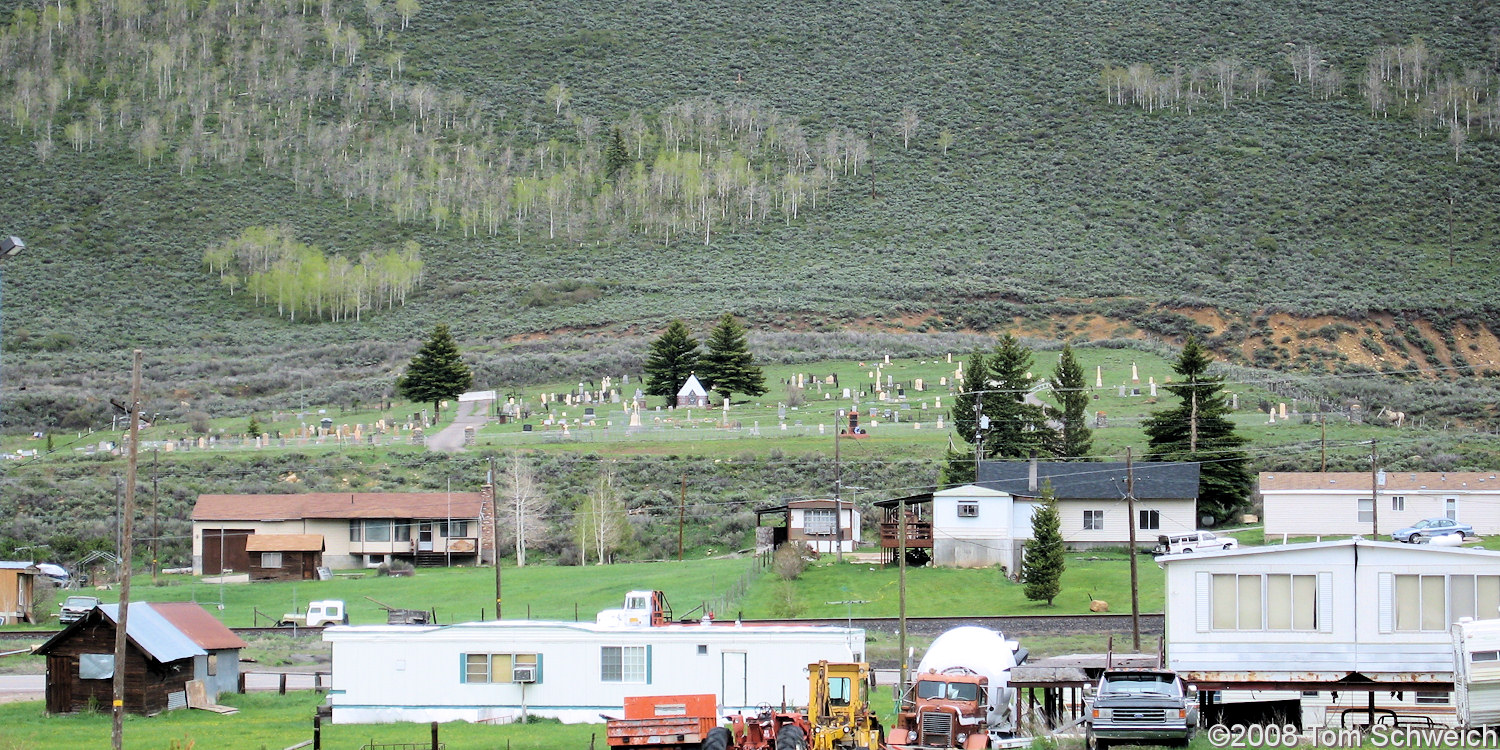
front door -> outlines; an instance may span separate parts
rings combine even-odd
[[[73,712],[71,687],[78,668],[68,656],[49,654],[47,658],[48,679],[46,686],[46,708],[49,713],[69,713]]]
[[[419,524],[417,550],[419,552],[433,552],[433,524],[430,522],[423,522]]]
[[[721,655],[722,663],[721,705],[727,709],[747,707],[747,654],[743,652],[724,652]]]

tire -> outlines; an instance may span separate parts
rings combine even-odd
[[[1109,746],[1108,741],[1100,739],[1091,733],[1087,735],[1085,746],[1094,750],[1108,750]]]
[[[806,750],[808,746],[802,729],[792,724],[786,724],[777,732],[774,750]]]
[[[1192,551],[1194,550],[1190,547],[1181,550],[1181,553],[1185,554],[1194,552]]]
[[[1419,544],[1422,538],[1422,535],[1418,533],[1412,533],[1408,538],[1408,543],[1413,544]]]
[[[725,727],[715,727],[708,732],[700,746],[701,750],[727,750],[731,740],[730,732]]]
[[[1233,545],[1227,544],[1223,545],[1223,550],[1227,551],[1233,549]]]

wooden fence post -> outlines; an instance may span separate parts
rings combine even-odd
[[[431,750],[439,750],[439,724],[436,720],[431,723]]]
[[[287,673],[281,672],[279,675],[279,686],[278,693],[285,696],[287,685]]]
[[[321,750],[321,716],[315,714],[313,720],[313,750]]]

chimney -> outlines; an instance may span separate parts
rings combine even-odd
[[[1028,473],[1028,491],[1035,493],[1038,489],[1038,463],[1034,454],[1029,460]]]
[[[478,542],[480,564],[489,563],[494,563],[497,558],[497,553],[492,543],[495,536],[495,526],[498,512],[495,499],[495,486],[487,481],[481,488],[479,530],[480,538]]]

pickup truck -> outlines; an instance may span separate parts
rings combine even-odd
[[[59,621],[64,624],[68,624],[83,618],[99,604],[99,598],[91,596],[68,596],[60,605]]]
[[[1101,677],[1085,720],[1089,747],[1104,750],[1113,745],[1134,744],[1187,746],[1196,732],[1198,717],[1195,692],[1186,688],[1176,673],[1168,670],[1131,670],[1106,671]]]

